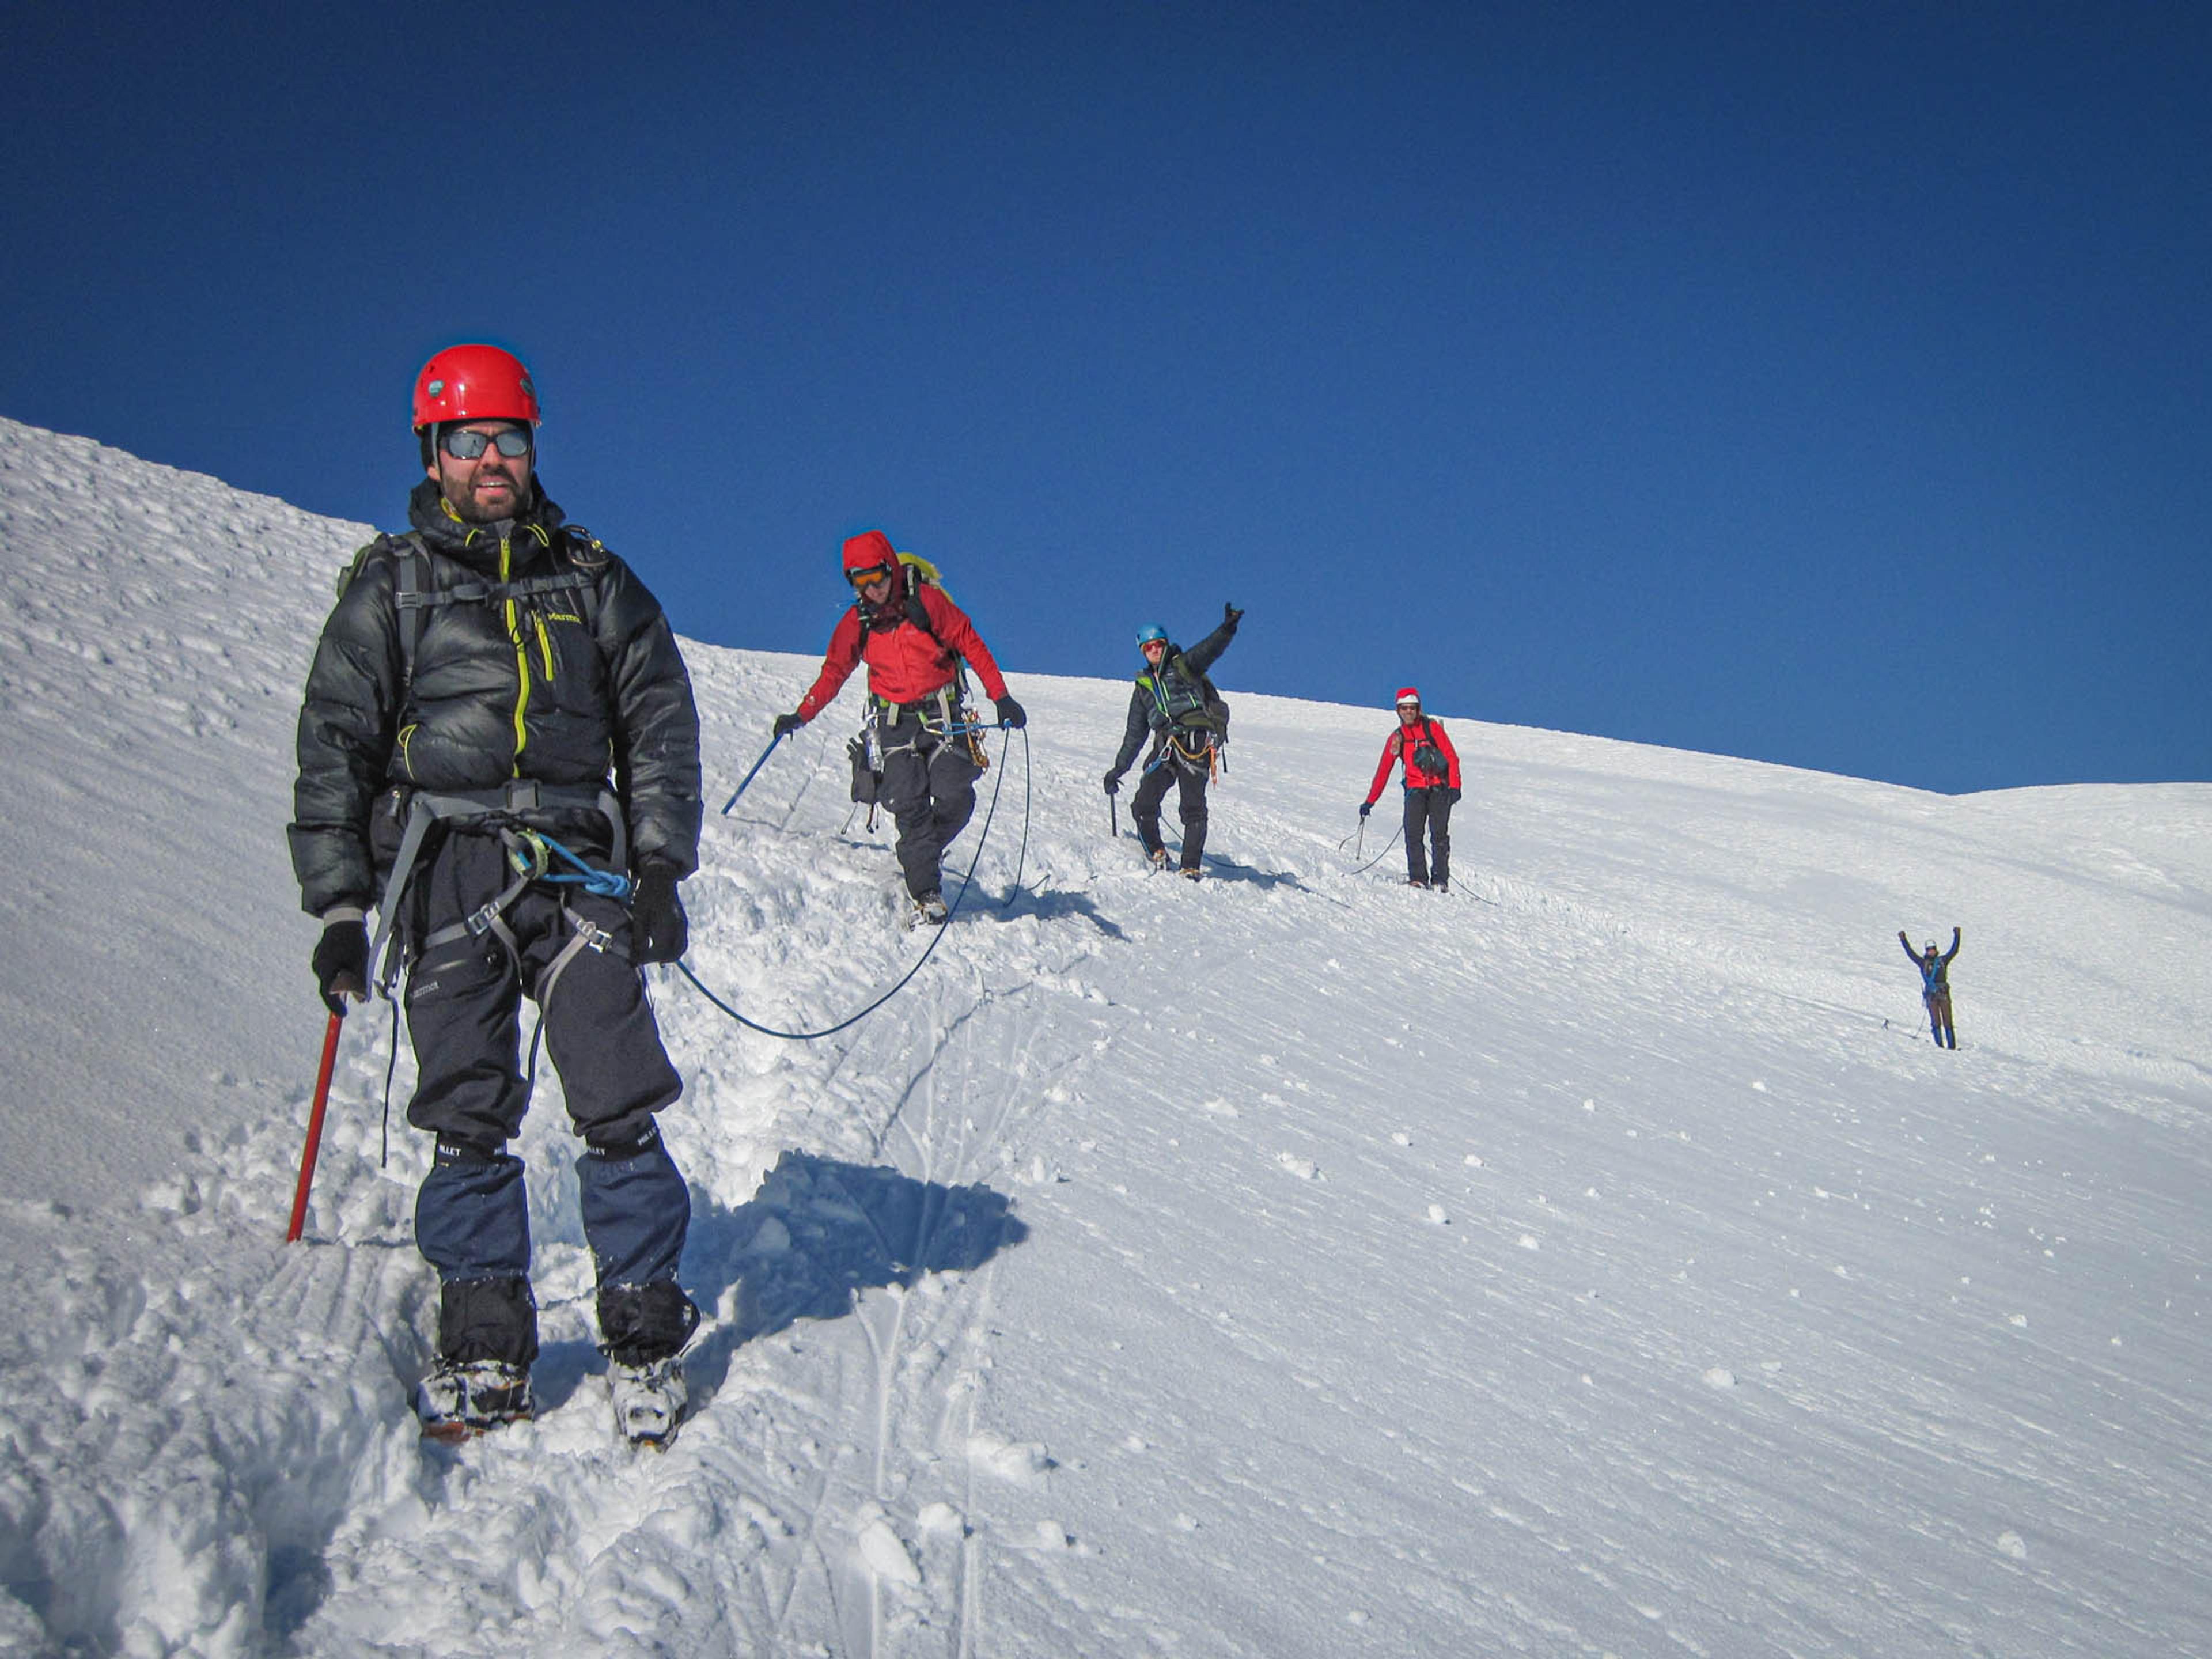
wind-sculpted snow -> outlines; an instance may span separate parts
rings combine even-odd
[[[544,1066],[525,1137],[544,1332],[538,1420],[453,1450],[424,1448],[407,1407],[435,1310],[410,1227],[426,1146],[381,1108],[393,1032],[380,1008],[349,1019],[305,1243],[282,1237],[322,1022],[283,854],[296,695],[337,568],[366,533],[88,444],[0,422],[0,801],[15,858],[0,892],[0,1011],[10,1059],[1,1116],[0,1651],[28,1653],[1321,1656],[1422,1653],[2161,1656],[2212,1652],[2206,1407],[2212,787],[2078,788],[1960,799],[1455,717],[1466,778],[1449,894],[1409,891],[1385,815],[1352,817],[1389,716],[1241,693],[1202,884],[1151,876],[1097,783],[1120,733],[1122,686],[1015,674],[1033,722],[983,781],[996,813],[959,914],[932,959],[882,1011],[830,1040],[792,1044],[742,1030],[674,975],[654,975],[657,1010],[690,1086],[665,1122],[696,1212],[683,1279],[709,1316],[689,1359],[696,1413],[666,1453],[633,1453],[612,1438],[557,1079]],[[700,980],[762,1024],[820,1030],[896,981],[928,940],[902,930],[888,835],[848,816],[842,743],[857,719],[851,692],[708,827],[702,873],[684,886]],[[808,679],[809,659],[689,646],[719,805]],[[1956,1054],[1929,1043],[1896,930],[1935,938],[1959,923]],[[829,552],[732,580],[813,583],[840,604]],[[1376,664],[1378,697],[1419,665]]]

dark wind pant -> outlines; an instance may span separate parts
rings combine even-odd
[[[1183,830],[1179,868],[1188,871],[1200,869],[1209,817],[1206,794],[1210,771],[1182,760],[1170,750],[1164,760],[1145,775],[1131,801],[1132,817],[1148,854],[1164,848],[1160,823],[1162,805],[1171,782],[1178,787],[1180,816]]]
[[[492,932],[457,939],[423,953],[410,967],[404,997],[419,1077],[407,1120],[440,1137],[434,1162],[417,1195],[416,1242],[441,1279],[440,1356],[455,1362],[493,1358],[526,1366],[538,1351],[527,1207],[521,1161],[505,1148],[520,1129],[528,1097],[520,1063],[519,1012],[526,992],[539,1003],[544,1042],[585,1150],[577,1161],[582,1225],[598,1270],[602,1337],[611,1353],[635,1364],[676,1352],[698,1316],[675,1282],[690,1215],[688,1188],[661,1141],[653,1115],[678,1098],[683,1086],[660,1040],[640,972],[629,963],[630,918],[620,902],[539,884],[526,889],[503,913],[514,951]],[[495,836],[454,832],[416,877],[412,936],[425,939],[494,899],[512,878]],[[548,984],[548,970],[578,934],[573,916],[585,918],[608,935],[608,949],[577,949]]]
[[[1923,1001],[1929,1016],[1932,1036],[1938,1045],[1955,1048],[1957,1045],[1953,1024],[1951,995],[1948,987],[1941,987],[1924,991]]]
[[[1404,792],[1404,828],[1409,879],[1442,887],[1449,883],[1450,848],[1449,820],[1453,803],[1447,787],[1407,787]],[[1425,827],[1429,845],[1427,857],[1424,854],[1423,836]]]
[[[916,899],[941,888],[942,853],[970,819],[975,805],[975,782],[981,775],[962,736],[947,737],[927,731],[918,715],[908,714],[879,725],[886,799],[897,828],[897,855],[908,895]]]

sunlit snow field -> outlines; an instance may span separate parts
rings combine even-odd
[[[1217,675],[1236,712],[1202,884],[1152,877],[1097,786],[1120,736],[1125,686],[1011,672],[1032,726],[1007,741],[951,865],[975,877],[935,955],[883,1010],[836,1037],[793,1043],[743,1031],[674,974],[654,975],[661,1024],[690,1087],[664,1121],[696,1206],[684,1282],[710,1316],[690,1360],[696,1414],[665,1455],[631,1453],[611,1436],[557,1081],[545,1066],[525,1138],[545,1334],[538,1421],[460,1449],[425,1449],[407,1406],[435,1310],[410,1220],[428,1146],[399,1120],[412,1071],[402,1042],[385,1161],[386,1012],[348,1021],[306,1242],[282,1244],[323,1024],[284,850],[298,693],[337,568],[368,532],[75,439],[0,422],[0,803],[10,857],[0,894],[0,1650],[11,1653],[1003,1656],[2166,1656],[2212,1653],[2207,1118],[2212,1109],[2212,785],[2069,787],[1963,798],[1440,715],[1464,759],[1450,894],[1408,891],[1386,803],[1352,840],[1389,714],[1241,693],[1233,648]],[[698,977],[763,1024],[814,1030],[858,1010],[928,943],[898,927],[889,832],[848,821],[843,751],[859,691],[775,755],[728,817],[713,816],[811,675],[811,659],[688,647],[709,755],[703,869],[685,888]],[[1957,1054],[1930,1044],[1898,931],[1947,940],[1956,923]],[[988,637],[992,597],[946,577]],[[1377,702],[1421,665],[1376,663]]]

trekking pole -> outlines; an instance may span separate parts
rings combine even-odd
[[[781,742],[783,734],[778,732],[763,752],[721,809],[721,815],[727,816],[742,794],[764,765],[775,747]]]
[[[1109,839],[1118,839],[1118,817],[1115,792],[1109,790],[1106,792],[1109,811]]]
[[[285,1242],[297,1242],[301,1236],[343,1018],[343,1012],[333,1012],[329,1018],[312,1106],[296,1190]]]

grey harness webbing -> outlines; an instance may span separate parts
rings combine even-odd
[[[611,830],[611,866],[618,872],[627,866],[626,828],[618,800],[605,787],[547,786],[531,780],[514,780],[498,789],[443,793],[420,791],[411,797],[404,828],[379,908],[380,917],[368,959],[378,966],[378,985],[387,995],[398,979],[401,964],[393,930],[424,839],[433,823],[497,822],[503,838],[509,835],[503,821],[548,808],[583,807],[603,814]],[[519,957],[519,945],[503,920],[503,913],[538,877],[526,872],[463,921],[434,932],[421,942],[418,954],[459,938],[492,933],[513,957]],[[550,966],[538,988],[540,1001],[579,948],[614,949],[611,937],[586,919],[568,912],[577,935]]]
[[[956,681],[910,702],[896,704],[871,692],[868,702],[873,711],[880,751],[885,755],[918,750],[923,736],[942,739],[952,726],[958,724],[961,691]],[[904,743],[891,745],[882,739],[908,715],[917,718],[921,725],[915,738]]]

